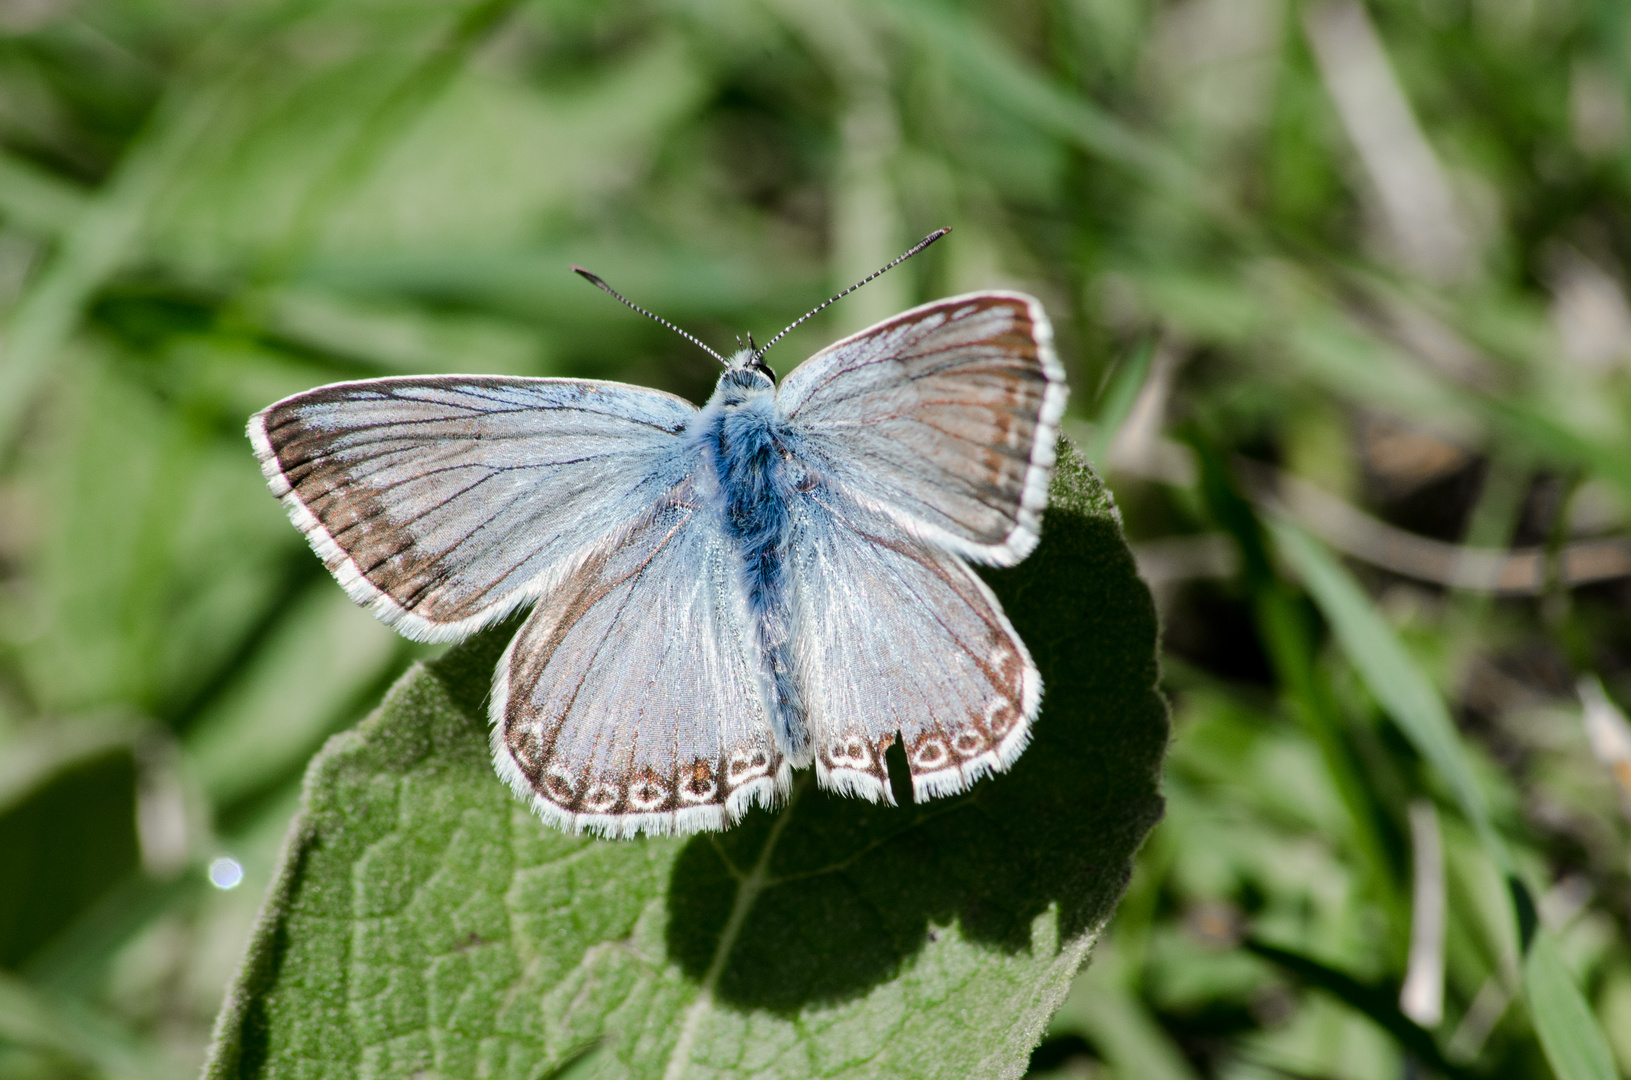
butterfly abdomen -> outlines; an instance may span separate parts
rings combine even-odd
[[[703,442],[718,482],[725,531],[739,557],[742,582],[759,652],[758,674],[763,696],[781,751],[797,765],[809,760],[810,744],[802,696],[794,671],[787,558],[791,529],[790,500],[795,494],[784,445],[774,417],[774,392],[765,379],[765,393],[754,392],[760,388],[729,385],[738,372],[729,372],[701,418]]]

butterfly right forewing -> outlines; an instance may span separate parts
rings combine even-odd
[[[898,315],[822,350],[787,376],[778,401],[811,464],[862,502],[886,514],[926,541],[978,562],[1010,566],[1035,548],[1054,458],[1054,445],[1067,394],[1063,369],[1053,351],[1051,327],[1037,300],[1018,293],[984,292],[940,300]]]

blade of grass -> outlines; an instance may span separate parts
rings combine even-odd
[[[0,452],[10,445],[55,355],[75,330],[86,302],[109,276],[128,259],[138,240],[148,209],[196,137],[205,130],[220,101],[222,84],[203,86],[182,77],[158,107],[147,128],[106,186],[93,197],[62,238],[61,246],[20,301],[4,331],[0,362]]]
[[[1326,991],[1366,1016],[1393,1036],[1398,1043],[1423,1064],[1451,1080],[1473,1080],[1478,1074],[1449,1062],[1440,1051],[1430,1032],[1411,1021],[1396,1005],[1396,994],[1385,988],[1368,985],[1341,971],[1311,957],[1248,937],[1243,943],[1244,949],[1270,961],[1307,984]]]
[[[140,872],[134,872],[32,955],[21,970],[31,983],[46,993],[65,998],[91,998],[116,953],[156,918],[179,907],[203,890],[204,875],[202,866],[196,866],[168,881],[157,881]]]
[[[1541,930],[1531,944],[1524,964],[1523,985],[1535,1027],[1548,1061],[1560,1080],[1617,1080],[1618,1076],[1606,1038],[1576,982],[1566,968],[1549,933]]]
[[[1094,970],[1078,980],[1049,1026],[1052,1033],[1079,1033],[1087,1038],[1119,1075],[1144,1080],[1197,1080],[1197,1074],[1165,1031],[1136,996],[1114,979],[1097,976]]]
[[[1098,412],[1092,437],[1083,450],[1084,455],[1096,469],[1104,469],[1110,445],[1130,413],[1149,374],[1155,343],[1154,338],[1148,338],[1138,344],[1112,375],[1110,383],[1102,397],[1102,404]]]
[[[1509,882],[1520,940],[1525,946],[1523,985],[1534,1026],[1548,1061],[1561,1080],[1607,1080],[1615,1075],[1606,1040],[1580,990],[1560,961],[1548,936],[1537,932],[1533,903],[1515,868],[1510,852],[1490,820],[1487,805],[1443,700],[1352,576],[1318,542],[1285,521],[1274,521],[1271,526],[1279,548],[1303,579],[1368,688],[1420,752],[1449,784],[1485,849]]]
[[[1284,519],[1270,519],[1269,526],[1279,549],[1304,582],[1336,636],[1373,695],[1416,748],[1447,782],[1463,813],[1503,872],[1511,875],[1514,863],[1503,839],[1494,831],[1484,793],[1478,786],[1444,702],[1352,576],[1312,537]]]
[[[517,5],[517,0],[479,0],[466,6],[445,33],[374,108],[364,116],[347,150],[319,176],[306,192],[289,233],[262,272],[263,277],[281,278],[315,247],[326,213],[374,167],[388,148],[445,91],[476,49],[501,29]]]
[[[126,1032],[90,1010],[71,1002],[59,1002],[38,992],[24,980],[0,971],[0,1039],[29,1047],[53,1052],[90,1067],[108,1080],[169,1080],[174,1071]]]
[[[1355,765],[1356,757],[1345,735],[1339,707],[1316,665],[1309,622],[1288,586],[1273,571],[1261,525],[1254,510],[1237,489],[1217,452],[1206,439],[1191,431],[1189,440],[1201,469],[1200,490],[1213,519],[1234,537],[1241,551],[1246,583],[1252,594],[1255,621],[1278,678],[1320,750],[1328,772],[1348,812],[1353,842],[1374,890],[1397,926],[1408,925],[1408,912],[1400,882],[1401,868],[1391,856],[1379,799]]]
[[[11,223],[42,238],[55,238],[70,228],[84,212],[88,197],[81,188],[5,151],[0,150],[0,213]]]
[[[1188,203],[1199,205],[1220,223],[1238,227],[1237,215],[1220,200],[1192,167],[1162,141],[1137,132],[1111,113],[1042,75],[1002,45],[999,39],[950,6],[923,0],[891,0],[884,8],[898,30],[941,58],[975,90],[997,106],[1037,128],[1081,148],[1088,153],[1128,169]]]

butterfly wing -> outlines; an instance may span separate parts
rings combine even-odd
[[[796,580],[800,637],[807,646],[805,698],[819,781],[826,787],[877,801],[892,802],[883,752],[900,734],[918,800],[961,792],[984,774],[1005,770],[1023,751],[1041,699],[1041,676],[991,591],[959,557],[922,542],[889,518],[826,488],[816,488],[800,517],[791,568]]]
[[[545,820],[566,829],[627,837],[639,832],[666,834],[725,828],[756,802],[769,806],[788,786],[791,771],[778,753],[749,663],[752,641],[738,567],[717,516],[698,499],[693,481],[680,483],[631,529],[595,551],[558,586],[540,600],[499,664],[491,704],[493,755],[498,772]]]
[[[1018,293],[982,292],[936,301],[897,316],[822,350],[791,373],[782,384],[778,404],[813,466],[866,505],[884,511],[922,539],[981,563],[1012,566],[1030,552],[1037,542],[1066,392],[1063,370],[1053,351],[1051,327],[1038,301]]]
[[[351,597],[401,633],[419,640],[458,640],[548,589],[597,543],[651,505],[676,478],[678,437],[696,409],[675,396],[614,383],[575,380],[448,376],[379,379],[325,386],[278,402],[250,419],[249,434],[273,492]]]

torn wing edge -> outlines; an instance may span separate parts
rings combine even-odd
[[[1022,662],[1020,717],[1015,726],[995,746],[952,767],[912,776],[914,803],[957,794],[967,790],[984,777],[1007,771],[1022,754],[1031,741],[1033,724],[1039,714],[1043,695],[1041,675],[1023,639],[1014,628],[1000,602],[988,585],[971,567],[963,565],[962,569],[975,584],[989,604],[1001,627],[1017,650]]]
[[[958,566],[974,584],[989,605],[1001,628],[1015,647],[1022,662],[1020,717],[1014,728],[993,747],[952,767],[919,774],[912,772],[913,803],[959,794],[969,789],[980,779],[1007,771],[1027,748],[1032,736],[1032,726],[1039,713],[1043,695],[1042,679],[1027,646],[1012,625],[998,598],[982,578],[965,564],[958,562]],[[854,768],[828,767],[817,752],[814,763],[819,786],[825,790],[890,806],[897,805],[887,778],[881,780],[870,772]]]

